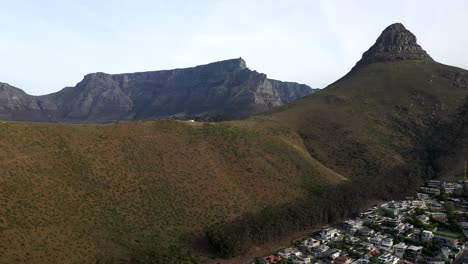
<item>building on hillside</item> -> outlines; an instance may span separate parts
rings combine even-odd
[[[383,240],[387,238],[386,236],[379,233],[378,234],[368,240],[372,243],[372,244],[376,246],[380,246],[382,241]]]
[[[423,215],[418,215],[417,218],[419,220],[425,224],[429,224],[428,223],[430,219],[426,214],[421,214]]]
[[[426,200],[430,198],[430,196],[428,194],[424,193],[420,193],[418,192],[417,194],[417,198],[421,200]]]
[[[408,246],[405,243],[401,242],[393,246],[393,251],[395,255],[396,256],[400,258],[404,258],[403,257]]]
[[[346,238],[345,236],[345,240],[344,242],[349,245],[352,245],[358,243],[360,241],[357,237],[351,236],[347,236]]]
[[[349,257],[345,256],[339,256],[334,259],[334,263],[339,264],[349,264],[351,263],[351,259]]]
[[[301,242],[301,247],[305,249],[306,250],[310,251],[312,248],[320,246],[320,241],[313,238],[309,238]]]
[[[396,264],[398,262],[399,258],[393,256],[389,253],[385,253],[378,257],[379,264],[380,263],[388,264],[393,263],[391,264],[395,263]]]
[[[375,233],[376,232],[372,229],[367,227],[363,227],[363,228],[359,230],[359,234],[362,236],[369,237],[374,235]]]
[[[295,248],[287,248],[278,252],[278,254],[280,257],[289,259],[293,257],[297,257],[302,255],[302,252]]]
[[[339,235],[339,231],[335,228],[325,228],[327,229],[323,229],[320,233],[320,238],[324,240],[331,240],[333,238],[338,236]]]
[[[421,240],[424,242],[428,242],[432,241],[432,240],[434,236],[433,232],[428,230],[424,230],[422,231]]]
[[[426,203],[427,208],[431,211],[433,212],[436,211],[444,211],[445,209],[445,208],[439,201],[435,200],[428,200]]]
[[[406,248],[406,252],[409,258],[413,259],[417,259],[421,257],[422,253],[422,251],[423,247],[419,246],[417,246],[411,245]]]
[[[326,251],[330,249],[330,247],[324,244],[321,244],[320,246],[312,248],[311,251],[312,255],[315,257],[323,257]]]
[[[439,188],[441,186],[441,182],[438,180],[429,180],[426,185],[429,187],[434,188]]]
[[[386,218],[384,222],[385,224],[385,225],[389,226],[394,227],[398,226],[401,222],[401,220],[397,218]]]
[[[325,252],[324,255],[330,259],[331,260],[333,260],[340,256],[341,250],[333,248],[331,248]]]
[[[448,217],[447,219],[447,215],[446,213],[438,212],[434,212],[430,214],[432,219],[439,221],[447,221]]]
[[[420,187],[420,190],[425,193],[435,195],[440,195],[440,189],[438,188],[424,187]]]
[[[391,251],[393,246],[393,239],[391,238],[386,238],[382,239],[382,240],[380,244],[381,248],[382,248],[387,251]]]
[[[370,260],[369,259],[361,258],[359,259],[358,259],[352,262],[351,264],[369,264],[370,262]]]
[[[426,204],[425,200],[412,200],[411,202],[411,206],[415,208],[419,208],[423,209],[426,208]]]
[[[353,235],[362,228],[363,228],[364,221],[361,219],[358,218],[354,220],[348,220],[343,223],[343,228],[346,233]]]

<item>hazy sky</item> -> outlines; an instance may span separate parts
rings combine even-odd
[[[35,95],[55,92],[66,86],[76,85],[85,74],[98,71],[112,73],[144,71],[188,67],[225,59],[244,57],[249,68],[265,73],[271,78],[305,83],[313,87],[323,87],[345,74],[375,40],[384,28],[393,22],[401,22],[417,36],[420,43],[435,60],[468,69],[468,1],[431,1],[427,0],[413,1],[376,1],[287,0],[283,1],[232,0],[228,1],[185,1],[115,0],[111,1],[87,0],[0,0],[0,82],[6,82]]]

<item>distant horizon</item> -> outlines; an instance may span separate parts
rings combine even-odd
[[[42,95],[52,93],[80,82],[86,74],[97,72],[113,74],[166,70],[192,67],[242,57],[247,63],[248,68],[265,74],[272,79],[306,84],[313,88],[324,88],[347,73],[388,25],[399,22],[416,35],[419,44],[438,62],[462,68],[468,69],[468,58],[463,53],[468,44],[468,36],[463,34],[468,22],[465,18],[468,2],[462,1],[393,1],[389,3],[362,1],[357,5],[344,1],[323,0],[312,3],[304,0],[292,1],[242,1],[234,3],[227,1],[199,1],[195,3],[151,1],[137,1],[117,0],[112,5],[85,0],[80,2],[47,0],[39,2],[26,0],[2,3],[4,14],[0,19],[3,34],[0,35],[0,58],[3,62],[0,67],[0,81],[19,88],[32,95]]]

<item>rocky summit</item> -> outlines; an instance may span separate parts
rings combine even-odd
[[[387,27],[381,34],[376,41],[363,55],[361,60],[356,65],[361,65],[376,62],[385,62],[403,60],[428,60],[432,61],[432,59],[422,47],[417,42],[416,36],[408,30],[407,30],[403,24],[399,23],[395,23]]]
[[[168,117],[173,116],[222,116],[232,118],[237,118],[268,110],[283,105],[310,94],[315,91],[306,85],[290,82],[283,82],[270,79],[264,74],[248,69],[245,61],[241,58],[221,61],[190,68],[136,73],[118,74],[94,73],[86,75],[83,80],[74,87],[67,87],[56,93],[42,96],[31,96],[19,89],[6,84],[0,85],[0,118],[10,120],[57,122],[90,123],[102,123],[123,120],[137,120]]]

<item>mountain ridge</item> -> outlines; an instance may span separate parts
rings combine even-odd
[[[292,82],[284,82],[268,79],[266,75],[248,69],[245,60],[239,58],[206,64],[188,68],[181,68],[169,70],[114,74],[110,74],[99,72],[87,74],[75,87],[67,87],[55,93],[39,96],[32,96],[15,90],[16,97],[21,97],[15,108],[6,103],[13,101],[5,91],[0,99],[0,115],[5,119],[24,121],[93,123],[168,117],[174,115],[226,115],[239,118],[285,104],[314,92],[309,86]],[[11,90],[20,88],[9,86]]]

